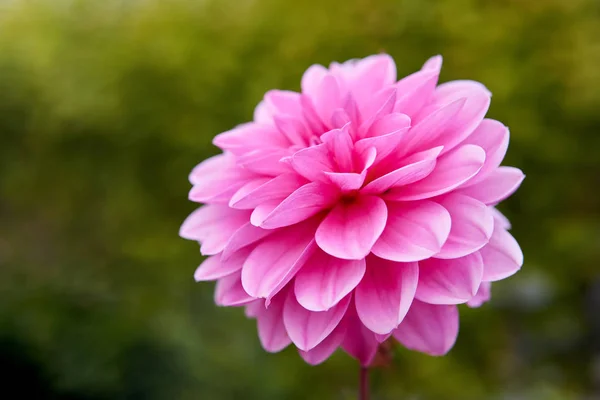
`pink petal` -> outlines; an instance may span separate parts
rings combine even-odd
[[[221,256],[217,255],[207,258],[196,270],[194,274],[194,279],[197,281],[207,281],[219,279],[231,274],[240,270],[251,249],[245,249],[239,252],[238,252],[228,260],[222,260]]]
[[[293,117],[277,115],[273,117],[275,125],[279,131],[281,136],[287,138],[288,142],[293,145],[298,145],[303,147],[307,145],[307,139],[310,135],[310,132],[301,120]]]
[[[401,154],[409,154],[417,149],[421,149],[435,147],[430,145],[438,136],[442,134],[445,127],[449,125],[462,109],[466,103],[466,99],[459,99],[451,103],[434,111],[425,117],[418,121],[412,121],[413,125],[406,137],[400,150]]]
[[[354,170],[353,161],[353,142],[348,130],[350,125],[349,124],[340,129],[334,129],[323,134],[320,138],[325,144],[330,154],[333,158],[338,168],[335,170],[342,172],[351,172]]]
[[[374,180],[365,186],[360,193],[369,194],[380,194],[393,187],[397,187],[407,185],[423,179],[431,173],[435,167],[437,157],[442,150],[442,146],[415,154],[404,161],[405,165]]]
[[[484,119],[474,132],[465,139],[464,144],[474,144],[484,149],[486,153],[486,159],[481,171],[472,179],[464,186],[470,186],[484,179],[500,165],[506,153],[509,142],[509,133],[508,128],[501,123],[497,121],[489,119]]]
[[[340,195],[334,187],[318,182],[312,182],[301,187],[293,192],[271,211],[265,214],[261,221],[258,217],[251,222],[258,223],[262,228],[269,229],[273,229],[291,225],[303,221],[334,204]]]
[[[268,308],[261,307],[256,316],[259,338],[264,349],[269,352],[277,352],[282,350],[290,344],[291,340],[288,335],[283,322],[283,309],[286,297],[286,293],[282,293],[274,299]]]
[[[336,186],[341,192],[345,193],[357,190],[362,186],[366,178],[367,172],[363,171],[362,173],[345,173],[325,172],[326,177],[330,180],[330,182]]]
[[[466,101],[458,114],[455,115],[449,123],[439,127],[438,132],[430,138],[433,140],[427,144],[428,147],[444,145],[444,153],[452,149],[470,135],[482,121],[489,107],[491,99],[491,94],[484,86],[478,83],[470,81],[453,81],[438,86],[434,94],[431,105],[424,110],[421,114],[426,115],[429,109],[433,111],[452,103],[460,99],[466,99]]]
[[[315,347],[308,351],[299,350],[299,353],[306,362],[311,365],[317,365],[323,362],[333,354],[338,347],[342,344],[347,332],[347,324],[342,320],[329,336]]]
[[[513,167],[498,167],[483,180],[471,186],[459,189],[462,193],[489,205],[494,205],[507,198],[515,192],[523,181],[525,176],[521,170]]]
[[[326,311],[317,312],[307,310],[299,304],[292,290],[290,291],[285,305],[283,314],[284,324],[289,336],[294,344],[301,350],[307,351],[312,349],[319,344],[332,333],[342,319],[345,314],[352,296],[348,296],[332,308]]]
[[[234,255],[239,250],[251,244],[256,242],[273,233],[273,231],[256,227],[249,222],[247,222],[234,232],[225,246],[222,253],[222,259],[225,261]]]
[[[253,181],[254,185],[247,185],[243,187],[234,194],[230,201],[230,207],[241,209],[252,209],[269,200],[283,200],[293,192],[308,182],[306,180],[294,173],[283,174],[271,179],[266,179]]]
[[[356,309],[360,319],[365,326],[375,333],[382,335],[389,333],[398,326],[405,316],[413,300],[417,286],[419,271],[417,263],[398,263],[373,257],[369,257],[368,266],[364,277],[356,289],[355,294]]]
[[[422,68],[422,70],[431,71],[435,71],[439,72],[441,68],[443,61],[443,59],[441,55],[437,55],[428,59],[424,64]]]
[[[363,325],[357,314],[354,304],[351,304],[348,308],[345,321],[342,322],[347,324],[346,336],[342,344],[343,349],[349,354],[358,360],[362,366],[368,366],[373,360],[377,352],[379,344],[375,337],[375,334]]]
[[[319,226],[315,235],[316,241],[320,248],[332,256],[344,259],[362,259],[367,255],[383,231],[387,218],[387,208],[385,202],[378,197],[366,196],[361,196],[349,203],[339,203],[327,216]]]
[[[215,289],[215,303],[220,306],[238,306],[247,304],[254,301],[255,299],[247,294],[244,290],[241,283],[241,274],[239,271],[232,274],[218,280]]]
[[[449,234],[451,227],[451,220],[450,215],[446,209],[438,204],[430,201],[425,200],[413,203],[388,203],[388,219],[386,227],[381,236],[372,249],[373,253],[379,257],[397,262],[408,262],[426,259],[439,252]]]
[[[432,173],[423,179],[408,186],[396,189],[392,189],[385,197],[390,200],[403,201],[416,200],[428,198],[440,195],[451,191],[462,184],[467,181],[478,173],[485,161],[485,151],[476,145],[463,145],[439,158],[438,157],[436,166]]]
[[[332,127],[332,116],[334,111],[341,106],[341,96],[339,87],[335,77],[332,75],[328,74],[323,77],[315,94],[312,98],[313,103],[318,114],[322,122],[328,127]]]
[[[257,177],[257,175],[236,166],[235,157],[231,154],[225,153],[210,158],[204,161],[195,167],[190,174],[189,178],[190,182],[194,185],[189,194],[189,199],[195,202],[207,203],[208,202],[214,203],[218,202],[223,203],[227,203],[231,197],[236,191],[250,180]]]
[[[517,242],[510,233],[505,230],[502,226],[496,224],[491,238],[488,244],[480,250],[484,264],[483,281],[495,281],[507,278],[517,272],[523,264],[523,254]]]
[[[217,135],[213,140],[213,144],[224,150],[230,151],[232,154],[240,155],[253,150],[268,147],[283,148],[288,147],[290,143],[287,138],[271,125],[252,123],[248,123],[240,125],[229,131]]]
[[[439,69],[435,70],[423,70],[410,75],[400,80],[396,85],[398,92],[397,99],[393,111],[402,113],[412,117],[416,115],[431,98],[434,92],[439,76]]]
[[[281,148],[268,148],[266,149],[259,149],[246,153],[243,155],[238,157],[236,164],[246,170],[258,174],[270,176],[275,176],[292,172],[292,169],[288,162],[282,162],[282,158],[286,157],[290,155],[290,150]]]
[[[249,255],[242,268],[242,283],[245,290],[253,297],[260,297],[269,299],[273,296],[294,277],[297,272],[308,259],[315,249],[313,234],[314,225],[311,221],[307,222],[281,231],[262,240]]]
[[[356,287],[363,277],[365,270],[365,260],[343,260],[329,255],[318,249],[297,274],[295,281],[295,294],[300,304],[305,308],[312,311],[324,311],[329,309],[337,304]]]
[[[346,78],[351,80],[351,86],[354,97],[362,103],[367,103],[372,94],[385,87],[392,84],[396,81],[396,67],[393,59],[387,53],[378,55],[370,56],[358,61],[354,65],[354,71],[351,71],[351,75]]]
[[[432,305],[415,300],[405,318],[398,328],[394,333],[394,337],[402,344],[409,349],[425,353],[434,356],[438,356],[445,355],[453,346],[457,338],[459,326],[459,317],[456,305]]]
[[[232,234],[243,225],[248,222],[250,212],[235,210],[223,205],[214,205],[212,204],[201,207],[192,213],[183,223],[180,230],[180,236],[185,238],[202,242],[201,251],[202,255],[213,255],[219,253],[224,249]]]
[[[323,172],[334,172],[334,166],[330,157],[326,144],[320,144],[300,150],[291,157],[290,163],[294,170],[307,179],[311,181],[327,181]]]
[[[465,303],[475,296],[480,286],[483,274],[483,261],[481,255],[476,252],[460,258],[445,260],[432,258],[425,260],[419,262],[419,282],[416,294],[416,298],[424,302],[431,304],[456,304]]]
[[[361,110],[361,115],[365,121],[359,126],[359,138],[365,137],[367,132],[369,132],[372,125],[376,121],[393,112],[394,106],[396,101],[397,93],[396,89],[394,86],[385,88],[371,96],[370,100]]]
[[[371,127],[369,135],[372,136],[360,140],[355,143],[355,149],[358,154],[362,154],[372,148],[376,149],[376,154],[377,160],[382,160],[389,155],[397,150],[398,147],[405,137],[410,127],[410,120],[405,114],[391,113],[376,121]]]
[[[491,211],[494,216],[494,220],[495,224],[497,224],[501,227],[507,230],[511,228],[511,224],[507,217],[502,214],[499,210],[494,207],[490,207]]]
[[[476,295],[471,299],[467,302],[467,306],[471,308],[475,308],[479,307],[491,299],[491,282],[482,282]]]
[[[266,105],[270,111],[272,115],[279,115],[283,114],[289,116],[300,117],[303,111],[301,101],[301,95],[295,92],[278,90],[271,90],[265,94],[264,100]]]
[[[306,94],[312,98],[316,96],[320,86],[323,79],[328,73],[327,69],[321,65],[316,64],[310,66],[303,75],[301,82],[302,93]]]
[[[474,252],[482,248],[490,239],[494,226],[493,214],[488,206],[470,197],[460,194],[451,194],[438,201],[450,213],[452,224],[450,233],[446,242],[439,253],[434,256],[437,258],[458,258]]]
[[[265,300],[263,299],[258,299],[245,305],[245,314],[247,318],[256,318],[259,313],[264,309],[265,309]]]

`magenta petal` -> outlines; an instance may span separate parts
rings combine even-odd
[[[356,309],[360,319],[365,326],[373,332],[381,335],[389,333],[398,326],[405,316],[413,300],[417,286],[419,271],[417,263],[398,263],[373,257],[369,257],[367,269],[364,277],[356,289],[355,294]]]
[[[419,261],[430,257],[439,252],[447,238],[451,228],[451,220],[450,215],[446,209],[440,205],[431,201],[426,200],[413,203],[388,203],[388,219],[386,227],[379,239],[373,247],[372,252],[379,257],[394,261],[402,262]]]
[[[257,227],[248,222],[234,232],[225,246],[222,253],[222,259],[225,261],[239,250],[253,243],[254,243],[271,234],[274,231],[267,230]]]
[[[196,270],[194,274],[194,279],[197,281],[206,281],[215,280],[224,277],[240,270],[245,260],[250,253],[250,249],[245,249],[238,252],[228,260],[222,260],[221,255],[212,256],[206,259]]]
[[[267,201],[271,200],[284,199],[307,182],[306,180],[294,173],[283,174],[271,179],[266,179],[253,181],[254,185],[250,186],[244,186],[234,194],[230,201],[230,207],[241,209],[252,209]]]
[[[286,157],[290,155],[290,150],[286,149],[272,148],[268,149],[257,149],[238,157],[237,161],[237,165],[248,171],[263,175],[272,176],[293,172],[288,162],[282,162],[282,158]]]
[[[353,143],[349,131],[350,123],[339,129],[334,129],[323,134],[320,138],[325,144],[330,154],[333,158],[338,168],[335,170],[343,172],[348,172],[353,170]]]
[[[333,205],[340,195],[334,187],[318,182],[313,182],[305,185],[296,190],[270,211],[264,215],[260,222],[258,216],[254,221],[258,222],[260,226],[266,229],[273,229],[292,225],[305,220],[315,215],[319,212]],[[269,203],[265,203],[267,208]]]
[[[397,187],[407,185],[418,181],[426,177],[434,170],[436,163],[436,159],[442,150],[442,146],[415,154],[404,161],[405,165],[374,180],[365,186],[360,193],[369,194],[380,194],[393,187]]]
[[[467,302],[467,306],[471,308],[477,308],[479,307],[491,299],[491,282],[482,282],[476,295]]]
[[[323,341],[337,326],[345,314],[351,299],[351,295],[345,298],[335,306],[326,311],[317,312],[308,310],[301,306],[296,299],[293,291],[290,291],[285,304],[283,314],[284,324],[289,336],[294,344],[301,350],[307,351],[312,349]]]
[[[477,251],[466,256],[460,258],[445,260],[437,259],[433,258],[419,262],[419,282],[416,294],[416,298],[421,301],[431,304],[458,304],[467,302],[476,295],[481,283],[484,269],[482,257]]]
[[[459,189],[462,193],[489,205],[494,205],[507,198],[515,192],[523,181],[525,176],[521,170],[513,167],[499,167],[492,172],[483,180],[471,186]]]
[[[238,306],[247,304],[254,301],[255,299],[247,294],[243,288],[241,282],[241,274],[239,271],[218,280],[215,289],[215,303],[220,306]]]
[[[201,207],[192,213],[184,222],[180,230],[180,236],[189,239],[198,241],[202,243],[201,252],[204,255],[213,255],[219,253],[224,249],[232,234],[243,225],[248,222],[250,213],[246,211],[233,210],[223,205],[211,205]]]
[[[321,120],[327,127],[332,127],[332,116],[335,110],[342,105],[341,100],[340,88],[339,88],[335,77],[330,74],[326,74],[323,78],[320,83],[315,95],[312,99],[315,109]]]
[[[274,295],[290,281],[310,256],[315,249],[313,235],[312,225],[304,223],[282,231],[263,239],[254,249],[247,258],[242,269],[242,283],[246,292],[255,297],[270,298]]]
[[[362,173],[345,173],[325,172],[325,174],[330,181],[341,191],[345,193],[352,191],[357,190],[362,186],[366,178],[367,172],[363,171]]]
[[[292,155],[290,162],[294,170],[304,177],[311,181],[327,181],[323,173],[324,172],[334,172],[334,166],[330,158],[328,149],[326,144],[320,144],[300,150]]]
[[[385,203],[381,198],[370,196],[362,196],[349,203],[341,202],[331,211],[318,227],[315,236],[316,241],[320,248],[332,256],[344,259],[361,259],[368,255],[371,249],[385,228],[387,217],[387,208]]]
[[[342,344],[342,348],[350,355],[358,360],[362,366],[368,366],[373,360],[377,352],[379,344],[374,333],[364,326],[357,314],[354,304],[351,304],[348,308],[345,320],[341,323],[346,323],[347,325],[346,335]]]
[[[439,76],[439,69],[435,70],[423,70],[412,74],[400,80],[396,86],[399,94],[394,107],[394,111],[403,113],[411,117],[416,116],[423,107],[431,98],[434,92]]]
[[[295,281],[295,294],[299,302],[304,308],[314,311],[325,311],[336,305],[337,303],[354,289],[362,279],[365,272],[365,260],[343,260],[329,255],[318,249],[297,274]]]
[[[489,207],[479,201],[467,196],[460,194],[451,194],[438,201],[450,214],[452,222],[450,233],[446,242],[439,253],[435,257],[444,259],[461,257],[474,252],[480,249],[487,244],[491,237],[494,226],[494,220],[493,215]]]
[[[190,182],[194,185],[190,191],[189,195],[189,199],[195,202],[208,203],[227,203],[231,197],[236,191],[250,180],[258,177],[256,174],[238,167],[235,162],[235,157],[231,154],[226,153],[212,157],[197,165],[192,171],[189,176]]]
[[[309,136],[309,132],[307,128],[302,121],[293,117],[287,116],[274,116],[274,122],[281,135],[287,138],[289,142],[293,145],[305,146],[307,143],[307,139]]]
[[[368,103],[362,108],[361,113],[362,117],[366,120],[359,127],[360,137],[364,137],[371,127],[374,122],[393,112],[393,109],[396,101],[397,91],[395,87],[391,87],[380,90],[380,92],[374,94]]]
[[[213,144],[224,150],[232,152],[233,154],[240,155],[253,150],[268,147],[283,148],[288,147],[290,143],[287,138],[278,131],[272,126],[264,124],[250,123],[240,125],[229,131],[217,135],[213,140]]]
[[[396,79],[396,69],[394,61],[388,54],[379,54],[357,61],[353,71],[351,71],[352,77],[348,76],[354,97],[362,103],[367,103],[375,92],[385,87],[394,83]],[[343,66],[345,68],[346,62]]]
[[[485,151],[476,145],[464,145],[447,154],[437,159],[436,167],[428,176],[421,180],[408,186],[392,190],[386,195],[386,199],[397,201],[404,201],[424,199],[444,194],[451,191],[475,176],[481,168],[485,160]]]
[[[501,225],[496,224],[490,240],[488,244],[480,250],[484,264],[483,281],[495,281],[507,278],[517,272],[523,264],[523,254],[518,243],[509,232],[504,229]]]
[[[373,148],[376,150],[376,154],[377,160],[382,160],[393,152],[395,152],[400,144],[404,139],[410,127],[410,120],[405,114],[393,113],[386,116],[375,122],[370,129],[369,137],[360,140],[355,143],[355,149],[358,154],[362,154]]]
[[[311,365],[317,365],[323,362],[332,355],[335,351],[342,343],[347,333],[347,325],[343,319],[334,330],[320,343],[309,351],[305,351],[299,350],[299,353],[304,360]]]
[[[409,349],[425,353],[434,356],[438,356],[445,355],[453,346],[457,338],[459,326],[459,316],[457,307],[454,305],[433,305],[414,300],[408,313],[403,321],[394,333],[394,337],[402,344]]]
[[[283,309],[286,297],[283,292],[273,300],[268,308],[262,307],[256,314],[259,339],[264,349],[269,352],[278,352],[282,350],[290,344],[291,340],[288,335],[283,322]]]
[[[474,144],[484,149],[486,153],[486,159],[484,165],[477,175],[464,186],[470,186],[484,179],[500,165],[506,153],[509,142],[509,133],[508,128],[501,123],[497,121],[489,119],[484,119],[471,135],[469,135],[462,144]]]

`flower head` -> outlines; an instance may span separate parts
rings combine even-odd
[[[179,234],[201,243],[201,253],[208,257],[195,272],[196,281],[216,280],[215,301],[220,306],[245,306],[247,315],[257,319],[259,337],[266,351],[276,352],[293,343],[307,363],[320,364],[340,346],[366,366],[372,362],[379,343],[393,336],[407,348],[435,355],[445,354],[453,346],[459,329],[457,303],[479,306],[490,297],[490,282],[508,277],[520,268],[524,259],[518,244],[508,232],[509,222],[493,207],[515,191],[525,176],[516,168],[499,166],[508,147],[509,131],[501,122],[485,118],[492,94],[479,82],[455,81],[437,85],[442,59],[434,56],[417,72],[397,81],[395,63],[385,54],[325,67],[313,64],[302,76],[301,93],[274,90],[267,93],[255,111],[254,120],[219,135],[213,141],[224,152],[199,164],[191,173],[190,200],[205,204],[187,218]]]

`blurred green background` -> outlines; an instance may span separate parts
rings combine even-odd
[[[212,304],[212,284],[195,284],[192,275],[200,260],[196,244],[178,238],[178,226],[195,206],[187,200],[187,174],[196,163],[218,151],[211,144],[212,136],[252,117],[253,108],[268,88],[299,89],[301,73],[311,64],[339,61],[385,51],[396,59],[400,76],[413,72],[431,55],[444,54],[442,81],[468,78],[482,81],[494,94],[489,116],[501,120],[511,128],[511,145],[505,163],[522,168],[528,176],[518,193],[500,207],[513,221],[513,231],[526,256],[521,273],[494,286],[494,301],[481,309],[461,309],[461,334],[449,356],[436,359],[397,348],[393,366],[373,372],[373,399],[600,399],[600,75],[600,2],[596,0],[458,0],[443,2],[416,0],[214,0],[128,1],[0,0],[0,359],[4,394],[14,388],[22,399],[354,399],[358,365],[341,352],[322,366],[309,367],[290,348],[274,356],[261,350],[254,325],[239,309],[219,309]]]

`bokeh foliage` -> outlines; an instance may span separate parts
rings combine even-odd
[[[461,309],[461,333],[453,351],[446,358],[433,358],[397,349],[393,366],[373,373],[375,399],[568,399],[600,396],[600,279],[597,273],[600,247],[600,3],[595,0],[457,0],[442,2],[419,0],[206,0],[132,1],[2,0],[0,6],[0,366],[10,370],[3,378],[22,392],[19,398],[100,399],[354,399],[357,364],[341,353],[320,367],[308,367],[291,348],[274,356],[261,350],[253,324],[237,309],[217,309],[212,303],[212,285],[193,283],[192,274],[200,259],[196,246],[177,237],[179,224],[195,206],[187,201],[187,173],[197,163],[218,150],[211,145],[212,136],[250,118],[264,91],[273,88],[298,90],[301,74],[311,63],[328,63],[384,51],[396,58],[400,76],[415,71],[431,54],[444,54],[443,80],[471,78],[483,82],[494,94],[489,115],[511,126],[511,144],[506,163],[522,168],[528,176],[518,194],[500,207],[513,220],[513,232],[525,252],[525,266],[517,276],[494,286],[494,302],[478,310]]]

